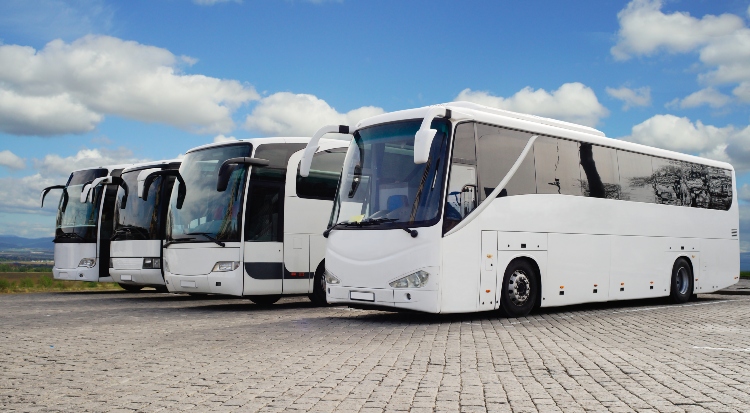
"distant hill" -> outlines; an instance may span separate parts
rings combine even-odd
[[[50,251],[54,249],[54,244],[52,243],[53,237],[33,238],[27,238],[10,235],[0,235],[0,251],[16,250],[20,250],[24,249],[29,250],[48,250]]]

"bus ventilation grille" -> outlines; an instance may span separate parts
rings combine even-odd
[[[732,237],[737,237],[738,235],[738,230],[736,229],[732,229],[731,231]]]

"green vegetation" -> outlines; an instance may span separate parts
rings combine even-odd
[[[745,279],[750,279],[750,271],[741,271],[740,274],[740,278]]]
[[[49,292],[66,291],[90,291],[121,290],[121,287],[115,283],[109,283],[87,282],[54,280],[50,272],[0,272],[0,294],[7,293]]]
[[[6,273],[29,272],[43,272],[47,273],[52,271],[52,264],[46,264],[35,262],[26,262],[28,263],[20,262],[10,262],[4,261],[0,263],[0,273]]]

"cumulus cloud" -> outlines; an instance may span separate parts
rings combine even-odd
[[[310,136],[320,127],[331,124],[342,124],[353,126],[362,119],[384,113],[382,108],[370,106],[366,106],[343,113],[339,112],[325,101],[309,94],[295,94],[287,92],[279,92],[262,99],[247,117],[245,123],[247,129],[271,135],[302,136]]]
[[[740,84],[734,89],[734,93],[741,101],[750,102],[750,30],[741,16],[730,14],[723,14],[719,16],[707,15],[699,19],[685,12],[677,12],[666,14],[661,10],[663,4],[662,0],[632,0],[618,15],[620,26],[617,43],[610,51],[617,60],[626,60],[634,56],[649,56],[660,52],[675,53],[685,53],[698,51],[701,63],[709,70],[698,75],[698,80],[707,85]],[[691,107],[707,104],[719,107],[729,103],[728,98],[722,97],[713,89],[709,88],[697,92],[680,102],[680,106]]]
[[[636,89],[631,89],[624,86],[616,89],[608,87],[606,89],[607,94],[613,97],[624,102],[622,110],[626,111],[632,107],[643,106],[649,106],[651,103],[650,87],[643,87]]]
[[[617,44],[610,50],[615,59],[626,60],[635,55],[651,55],[662,50],[673,53],[688,52],[706,44],[717,37],[731,34],[745,25],[741,17],[730,14],[723,14],[719,16],[707,15],[700,19],[696,18],[685,12],[675,12],[667,15],[661,11],[663,3],[661,0],[633,0],[622,10],[617,15],[620,25]]]
[[[70,43],[59,40],[50,41],[42,50],[16,45],[0,45],[0,130],[10,134],[48,136],[57,134],[86,132],[91,130],[108,114],[120,116],[140,121],[165,123],[186,130],[201,133],[226,133],[234,129],[233,113],[242,104],[260,98],[253,87],[236,81],[182,73],[180,68],[195,62],[193,58],[175,55],[165,49],[107,36],[88,35]]]
[[[667,107],[679,107],[684,109],[687,108],[694,108],[707,105],[713,108],[719,108],[724,106],[731,102],[731,97],[725,95],[713,88],[709,87],[693,93],[681,100],[677,99],[669,103]]]
[[[39,194],[42,189],[50,185],[64,184],[72,171],[90,167],[136,163],[146,161],[125,148],[111,149],[81,149],[74,155],[63,157],[57,154],[49,154],[40,159],[34,159],[33,164],[37,171],[35,174],[19,178],[11,177],[0,178],[0,213],[24,213],[54,215],[56,208],[56,202],[46,202],[44,210],[39,208]]]
[[[698,155],[709,158],[732,163],[737,170],[742,172],[750,170],[750,126],[740,129],[733,126],[719,127],[704,124],[700,121],[692,122],[689,118],[670,115],[657,115],[639,124],[634,126],[630,135],[621,139],[661,148]]]
[[[609,111],[600,103],[592,89],[578,82],[566,83],[550,93],[543,89],[535,89],[527,87],[507,98],[493,95],[485,91],[474,91],[468,88],[461,91],[455,100],[462,100],[502,109],[558,119],[593,127],[604,117],[609,116]]]
[[[9,169],[19,170],[25,168],[25,164],[24,160],[8,150],[0,151],[0,166],[3,166]]]
[[[213,140],[214,143],[224,142],[231,141],[237,141],[237,138],[233,137],[235,136],[230,136],[228,137],[222,134],[215,136]]]

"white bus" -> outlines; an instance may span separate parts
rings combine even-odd
[[[99,185],[117,185],[116,201],[114,207],[114,225],[110,248],[109,275],[127,291],[136,292],[147,286],[154,287],[160,291],[167,291],[162,270],[162,249],[165,236],[166,211],[176,172],[180,165],[180,160],[167,160],[138,164],[124,169],[117,180],[101,181]],[[145,180],[149,175],[151,180]]]
[[[53,275],[54,279],[65,280],[103,282],[111,282],[108,266],[110,255],[110,239],[112,235],[114,206],[117,188],[110,186],[101,186],[97,184],[104,180],[119,180],[121,171],[128,165],[118,165],[83,169],[72,172],[66,184],[47,187],[41,192],[40,199],[42,207],[49,190],[62,189],[56,220]],[[93,187],[97,187],[92,191],[88,190]]]
[[[590,302],[669,296],[673,302],[685,302],[694,294],[716,291],[739,281],[738,207],[733,167],[729,164],[612,139],[589,127],[461,102],[383,114],[361,121],[354,130],[327,233],[326,262],[327,302],[409,309],[435,313],[456,313],[501,309],[510,316],[525,316],[535,307],[559,306]],[[324,127],[311,139],[310,148],[327,132],[343,128]],[[304,158],[301,171],[304,176],[308,159]]]
[[[210,144],[189,150],[184,158],[170,199],[164,257],[165,277],[169,291],[196,294],[218,294],[249,297],[255,303],[263,305],[274,304],[282,295],[308,295],[314,303],[325,304],[324,264],[325,240],[321,234],[328,221],[348,142],[341,140],[325,140],[312,159],[312,173],[306,178],[298,177],[298,166],[309,138],[257,138],[228,143]]]

